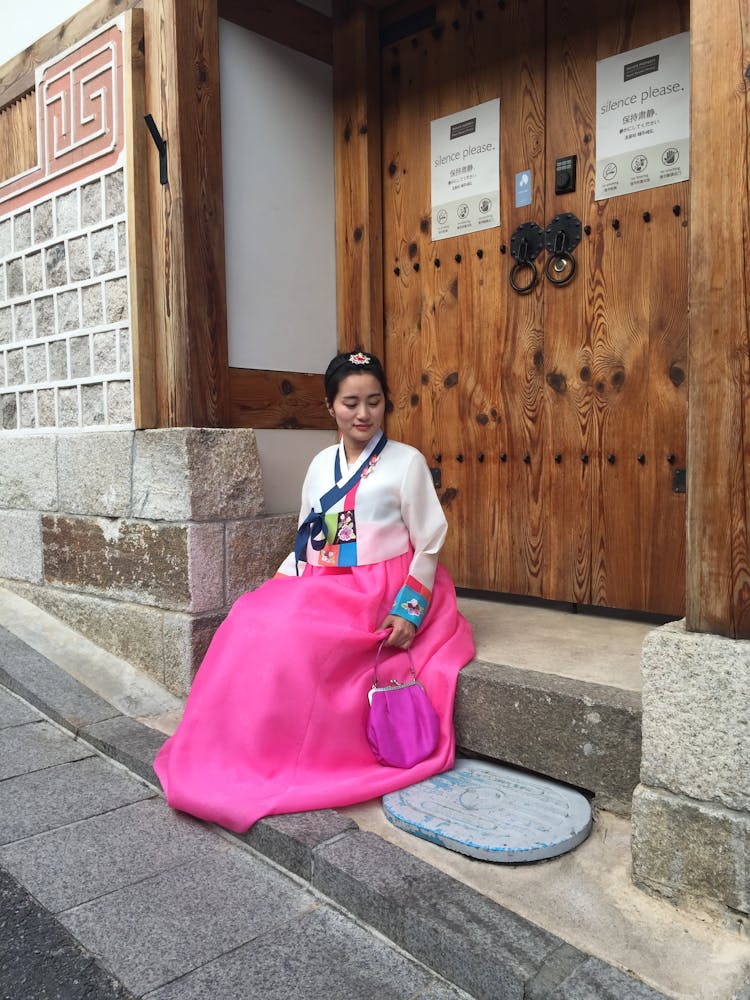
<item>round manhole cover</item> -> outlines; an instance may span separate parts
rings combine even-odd
[[[384,796],[383,803],[387,818],[398,828],[449,849],[480,859],[502,863],[520,863],[554,857],[571,850],[584,841],[591,830],[592,816],[589,802],[582,794],[561,784],[504,766],[476,760],[457,759],[453,770]]]

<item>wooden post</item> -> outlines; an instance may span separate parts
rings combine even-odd
[[[152,152],[148,133],[144,127],[145,99],[144,17],[142,8],[127,12],[124,37],[125,139],[128,234],[128,253],[131,293],[130,322],[133,362],[134,419],[137,428],[153,428],[157,425],[152,285],[153,281],[147,164]]]
[[[336,198],[337,308],[339,350],[345,350],[358,345],[381,356],[383,351],[383,302],[381,145],[378,14],[360,0],[336,0],[334,4],[333,70],[334,78],[334,134]]]
[[[153,271],[153,295],[156,342],[156,388],[158,426],[225,426],[229,399],[224,244],[217,0],[145,0],[146,106],[167,144],[168,184],[160,185],[158,153],[152,143],[149,156],[149,178]]]
[[[750,192],[748,150],[750,143],[750,112],[748,98],[750,70],[750,0],[691,0],[691,135],[689,388],[687,474],[687,626],[689,630],[750,638],[750,385],[750,353],[748,321],[750,302]]]

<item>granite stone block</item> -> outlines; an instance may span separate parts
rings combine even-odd
[[[170,691],[180,697],[186,696],[216,630],[224,619],[225,612],[214,614],[198,615],[165,613],[163,617],[163,673],[160,677],[156,672],[154,664],[144,664],[144,669],[161,681]]]
[[[42,290],[44,278],[42,264],[42,257],[41,250],[25,256],[25,274],[26,288],[28,292],[37,292]]]
[[[82,594],[52,586],[33,586],[14,583],[10,586],[13,591],[54,616],[112,654],[141,669],[160,682],[164,682],[164,656],[163,621],[165,616],[161,610],[132,603]],[[189,620],[195,616],[184,615]]]
[[[283,560],[294,547],[297,525],[297,514],[263,516],[250,520],[227,523],[226,531],[227,604],[232,604],[242,594],[259,586],[266,580],[272,578]]]
[[[12,307],[8,306],[0,308],[0,344],[7,344],[12,342],[13,338]]]
[[[18,407],[16,395],[15,394],[4,394],[0,395],[0,422],[3,429],[8,430],[13,430],[17,429],[18,419]]]
[[[133,431],[105,431],[96,435],[80,435],[62,434],[58,440],[59,495],[61,509],[72,514],[86,514],[109,517],[121,517],[129,514]]]
[[[108,227],[91,233],[91,270],[94,276],[100,276],[114,271],[117,267],[116,244],[116,232],[114,227]]]
[[[745,914],[750,914],[750,813],[736,811],[711,803],[697,802],[672,793],[639,785],[633,797],[633,878],[636,883],[677,902],[692,897],[711,900]]]
[[[80,308],[79,295],[77,290],[63,291],[58,296],[57,300],[58,314],[58,321],[57,332],[71,332],[78,331],[81,325],[80,316]]]
[[[136,435],[133,476],[133,503],[136,516],[155,519],[176,520],[189,518],[194,520],[229,519],[257,516],[263,512],[262,474],[254,434],[251,429],[217,429],[188,428],[141,431]]]
[[[165,524],[154,522],[45,515],[42,522],[45,557],[45,579],[52,584],[74,587],[78,591],[116,597],[173,610],[207,611],[223,607],[223,526],[211,524]]]
[[[344,834],[358,831],[357,825],[353,820],[338,813],[334,810],[317,810],[308,812],[288,814],[267,817],[257,822],[242,838],[246,843],[288,870],[309,881],[312,877],[314,849]]]
[[[79,228],[79,196],[78,189],[76,188],[66,193],[58,196],[55,201],[56,230],[58,235],[62,235]]]
[[[71,738],[46,721],[38,721],[8,729],[0,729],[0,781],[47,768],[52,766],[86,758],[92,756],[92,751],[81,743]]]
[[[583,963],[552,992],[544,995],[544,1000],[666,1000],[666,995],[654,989],[630,975],[596,958],[590,957]],[[528,1000],[538,1000],[535,996]]]
[[[238,948],[261,933],[284,927],[311,904],[311,897],[280,874],[238,848],[226,844],[223,850],[217,847],[205,859],[182,866],[62,913],[60,919],[85,947],[91,949],[126,986],[139,995],[182,976],[226,952]]]
[[[56,411],[55,394],[53,389],[38,390],[37,397],[37,407],[39,428],[53,428],[56,424]]]
[[[17,348],[6,353],[6,378],[8,387],[15,387],[25,385],[25,369],[24,352],[22,348]]]
[[[59,724],[75,732],[83,726],[109,719],[120,714],[116,709],[48,659],[26,645],[5,629],[0,628],[0,682],[9,690],[17,694]]]
[[[118,370],[117,347],[117,332],[112,330],[92,334],[93,348],[93,374],[115,374]]]
[[[188,565],[191,602],[188,610],[199,613],[219,611],[226,606],[225,593],[225,556],[224,525],[220,523],[189,523],[188,528]]]
[[[8,297],[7,295],[6,274],[6,266],[4,262],[0,261],[0,303],[6,302]]]
[[[81,207],[82,225],[87,226],[98,223],[102,218],[102,180],[98,178],[81,186]]]
[[[36,427],[36,415],[34,395],[33,392],[21,392],[19,395],[19,423],[21,428],[29,429]]]
[[[150,996],[149,1000],[207,1000],[211,997],[261,997],[265,1000],[416,1000],[426,997],[456,997],[455,993],[425,993],[435,982],[428,971],[331,908],[319,906],[286,925],[282,934],[270,931],[236,950],[220,957],[175,983],[169,984]]]
[[[14,216],[13,225],[13,242],[15,251],[26,249],[31,245],[32,239],[31,216],[31,210],[28,209]]]
[[[117,222],[117,229],[118,263],[118,268],[123,269],[127,268],[129,263],[127,233],[127,224],[124,222]]]
[[[560,947],[559,939],[390,843],[370,833],[357,833],[318,848],[314,854],[313,886],[352,913],[372,926],[429,967],[479,1000],[494,1000],[499,997],[523,1000],[525,985]]]
[[[167,739],[166,734],[153,729],[134,719],[127,716],[119,716],[112,719],[85,727],[81,730],[80,737],[109,757],[121,763],[129,770],[158,787],[159,782],[153,769],[153,762],[157,754]]]
[[[132,370],[132,356],[130,330],[122,327],[119,332],[118,361],[118,370],[123,373],[130,373]]]
[[[19,341],[32,339],[34,335],[32,306],[30,302],[17,303],[13,308],[14,328],[14,337],[15,341]]]
[[[104,282],[105,307],[105,321],[109,324],[127,321],[129,317],[128,284],[127,278],[121,277],[111,279]]]
[[[68,379],[68,348],[66,340],[59,340],[48,343],[49,361],[49,373],[50,381],[62,381]]]
[[[70,367],[71,377],[76,378],[88,377],[91,373],[91,342],[89,334],[70,338],[69,345],[70,355]]]
[[[124,174],[122,169],[120,169],[104,177],[105,189],[105,212],[107,218],[118,215],[122,215],[125,211],[124,182]]]
[[[23,700],[0,687],[0,729],[24,725],[32,722],[41,721],[42,716]]]
[[[36,336],[40,337],[52,335],[56,332],[54,303],[54,299],[52,295],[39,298],[35,300],[33,305]]]
[[[68,275],[67,256],[64,243],[60,242],[52,245],[46,248],[45,253],[45,261],[46,279],[47,287],[58,287],[68,283]]]
[[[103,306],[103,289],[101,283],[97,283],[92,285],[82,286],[81,291],[82,317],[82,328],[86,328],[103,324],[104,311]]]
[[[198,821],[169,809],[161,798],[154,797],[136,802],[30,839],[0,847],[0,863],[30,890],[40,902],[54,912],[60,912],[205,856],[217,842],[216,834]]]
[[[28,384],[33,385],[48,381],[47,356],[46,344],[36,344],[27,348],[26,353],[26,363]]]
[[[715,802],[733,809],[750,811],[750,714],[748,696],[750,689],[750,641],[730,639],[721,636],[687,632],[683,622],[674,622],[648,633],[642,651],[643,695],[643,748],[641,780],[645,785],[660,787],[705,802]]]
[[[115,381],[107,383],[107,420],[110,425],[129,425],[133,423],[132,404],[132,386],[129,380]]]
[[[17,298],[24,295],[24,276],[23,259],[19,257],[6,262],[6,283],[7,293],[9,298]]]
[[[41,514],[35,511],[21,510],[0,510],[0,578],[22,580],[41,584],[43,578],[43,558],[41,524]]]
[[[33,224],[34,242],[38,244],[52,238],[54,234],[52,202],[48,200],[33,207]]]
[[[0,221],[0,257],[5,258],[12,252],[12,222],[10,218]]]
[[[89,251],[89,243],[87,234],[68,241],[68,246],[70,277],[71,281],[80,281],[88,279],[92,277],[91,259]]]
[[[604,685],[506,666],[473,661],[459,675],[455,713],[456,738],[458,746],[472,752],[525,768],[595,793],[597,805],[622,815],[629,815],[631,795],[639,779],[641,743],[640,696],[636,693]]]
[[[80,399],[78,386],[77,387],[61,388],[58,393],[58,422],[60,427],[78,427],[80,424]]]
[[[56,438],[51,435],[28,438],[0,439],[0,506],[8,508],[42,510],[57,510],[57,483]]]
[[[101,382],[96,384],[88,384],[81,386],[81,399],[82,423],[84,427],[92,427],[105,424],[104,386]]]
[[[79,821],[143,799],[154,797],[155,793],[142,782],[128,775],[120,769],[96,756],[90,756],[81,760],[58,765],[0,782],[0,844],[7,844]]]

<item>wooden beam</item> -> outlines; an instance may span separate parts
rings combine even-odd
[[[687,474],[687,627],[692,630],[750,639],[750,343],[748,325],[750,302],[750,254],[740,235],[750,232],[750,113],[747,69],[750,65],[750,0],[691,0],[691,111],[690,312]],[[740,251],[728,253],[727,233],[738,233]]]
[[[290,372],[255,370],[231,368],[229,372],[231,405],[230,425],[234,427],[316,429],[333,430],[333,422],[325,407],[322,376]]]
[[[334,146],[336,195],[337,296],[338,343],[341,351],[358,345],[383,357],[383,306],[380,72],[379,32],[377,12],[359,0],[334,0]]]
[[[219,0],[218,7],[219,17],[328,64],[333,62],[332,25],[331,18],[296,0]]]
[[[225,426],[228,401],[228,373],[219,72],[217,0],[145,0],[146,58],[146,106],[167,144],[168,184],[160,184],[158,154],[152,145],[148,159],[153,271],[153,298],[156,339],[156,386],[158,426]]]
[[[152,428],[157,426],[154,327],[152,285],[153,281],[147,162],[151,154],[149,135],[144,127],[145,97],[144,14],[142,9],[134,9],[127,14],[124,37],[125,139],[129,271],[131,294],[131,311],[130,318],[133,367],[134,415],[136,428]]]
[[[0,108],[4,107],[35,86],[35,71],[36,67],[54,57],[127,10],[140,4],[142,0],[93,0],[87,6],[48,32],[0,67]]]

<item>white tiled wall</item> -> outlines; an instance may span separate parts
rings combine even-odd
[[[55,428],[73,429],[120,428],[133,426],[126,216],[123,171],[119,168],[39,201],[0,220],[0,430],[30,432]]]

